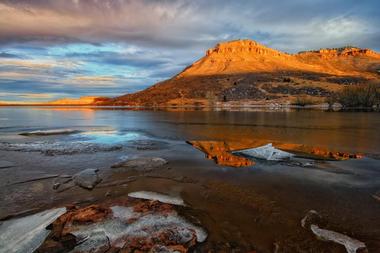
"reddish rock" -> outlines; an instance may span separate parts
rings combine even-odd
[[[104,219],[109,214],[113,212],[108,208],[97,205],[92,205],[83,209],[80,209],[80,212],[76,212],[74,211],[73,215],[70,217],[68,221],[74,224],[79,223],[98,222]]]
[[[77,252],[149,252],[170,252],[175,251],[182,252],[186,252],[197,243],[205,240],[207,235],[203,230],[189,223],[182,218],[178,216],[174,206],[157,201],[134,199],[128,199],[115,203],[111,203],[100,205],[93,205],[82,208],[77,208],[73,207],[55,221],[48,227],[51,231],[49,236],[36,252],[43,253],[68,252],[74,250]]]
[[[138,213],[146,214],[147,213],[155,213],[157,212],[165,214],[169,213],[174,211],[173,206],[169,204],[162,203],[158,201],[142,201],[144,202],[139,202],[135,205],[133,206],[133,210]]]
[[[232,151],[229,146],[226,142],[218,141],[189,141],[188,143],[192,145],[206,154],[206,158],[214,161],[218,164],[228,166],[236,167],[251,166],[255,164],[255,162],[244,157],[238,156],[229,152]]]

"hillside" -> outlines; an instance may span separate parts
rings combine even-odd
[[[204,57],[197,61],[169,80],[158,83],[147,89],[133,94],[129,94],[106,101],[107,104],[120,105],[147,105],[151,106],[164,105],[204,105],[217,102],[229,103],[234,102],[253,102],[262,103],[275,102],[286,103],[298,96],[309,96],[321,101],[333,92],[341,89],[346,85],[358,85],[367,83],[380,82],[380,54],[368,49],[363,49],[352,47],[301,52],[296,54],[289,54],[266,47],[254,41],[248,40],[237,40],[228,42],[220,43],[207,51]]]

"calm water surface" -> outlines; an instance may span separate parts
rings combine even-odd
[[[211,248],[215,252],[246,252],[253,249],[259,252],[273,252],[278,247],[280,252],[345,252],[343,247],[317,240],[310,232],[300,227],[300,221],[307,211],[315,209],[328,220],[328,228],[344,233],[365,242],[370,252],[380,252],[380,202],[373,197],[380,194],[380,113],[354,112],[291,111],[139,111],[112,109],[45,107],[0,107],[0,161],[5,160],[15,164],[13,168],[0,169],[0,217],[4,217],[28,210],[38,210],[74,203],[84,204],[102,201],[106,198],[124,197],[129,191],[146,190],[181,196],[192,209],[186,214],[199,220],[209,233],[209,238],[203,247],[204,251]],[[325,147],[339,151],[364,153],[366,157],[362,159],[338,162],[320,161],[310,168],[290,164],[260,161],[254,166],[242,168],[234,168],[216,165],[213,161],[204,159],[204,154],[187,144],[186,140],[211,140],[240,141],[255,138]],[[169,160],[171,170],[159,170],[127,185],[102,188],[102,183],[112,182],[134,174],[117,173],[110,170],[110,166],[124,157],[159,156]],[[47,175],[66,174],[70,175],[87,168],[99,168],[104,176],[103,182],[91,192],[77,188],[58,193],[52,190],[52,180],[26,181]],[[6,150],[8,144],[21,144],[28,149],[31,144],[47,147],[57,145],[74,145],[78,142],[124,146],[123,150],[65,155],[48,156],[38,152],[14,151]],[[29,131],[68,128],[82,131],[69,135],[39,136],[22,136],[18,134]],[[158,146],[152,149],[136,148],[134,141],[155,141]]]
[[[348,112],[296,111],[258,111],[234,112],[222,111],[218,112],[210,111],[141,111],[81,108],[11,107],[1,107],[0,112],[0,133],[2,138],[16,132],[44,129],[65,128],[78,128],[105,127],[117,131],[144,131],[157,137],[181,140],[197,139],[234,140],[245,138],[258,138],[328,147],[346,151],[357,151],[367,153],[380,154],[380,113]]]

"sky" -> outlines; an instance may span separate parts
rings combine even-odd
[[[48,101],[64,97],[77,98],[81,96],[115,96],[138,91],[174,75],[205,54],[206,50],[219,42],[237,39],[252,39],[267,46],[291,53],[306,50],[351,45],[380,51],[380,0],[374,0],[236,0],[232,1],[228,0],[0,0],[0,101]]]

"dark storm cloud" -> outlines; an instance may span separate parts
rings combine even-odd
[[[344,39],[354,35],[351,41],[359,41],[360,36],[372,33],[379,33],[378,27],[380,3],[374,0],[362,1],[299,0],[285,1],[264,0],[250,1],[201,0],[189,1],[179,0],[175,1],[107,0],[100,1],[92,0],[85,1],[81,0],[70,1],[64,0],[40,0],[36,1],[16,0],[3,2],[0,6],[0,14],[4,16],[0,30],[0,41],[5,42],[36,40],[53,43],[84,42],[95,43],[113,41],[140,43],[145,46],[162,47],[200,47],[209,46],[219,40],[240,37],[256,37],[270,44],[282,46],[281,37],[285,40],[295,37],[292,41],[296,49],[303,47],[305,43],[312,40],[316,41],[315,46],[326,46],[328,40],[340,38],[340,43],[345,43]],[[344,23],[348,26],[338,27]]]

